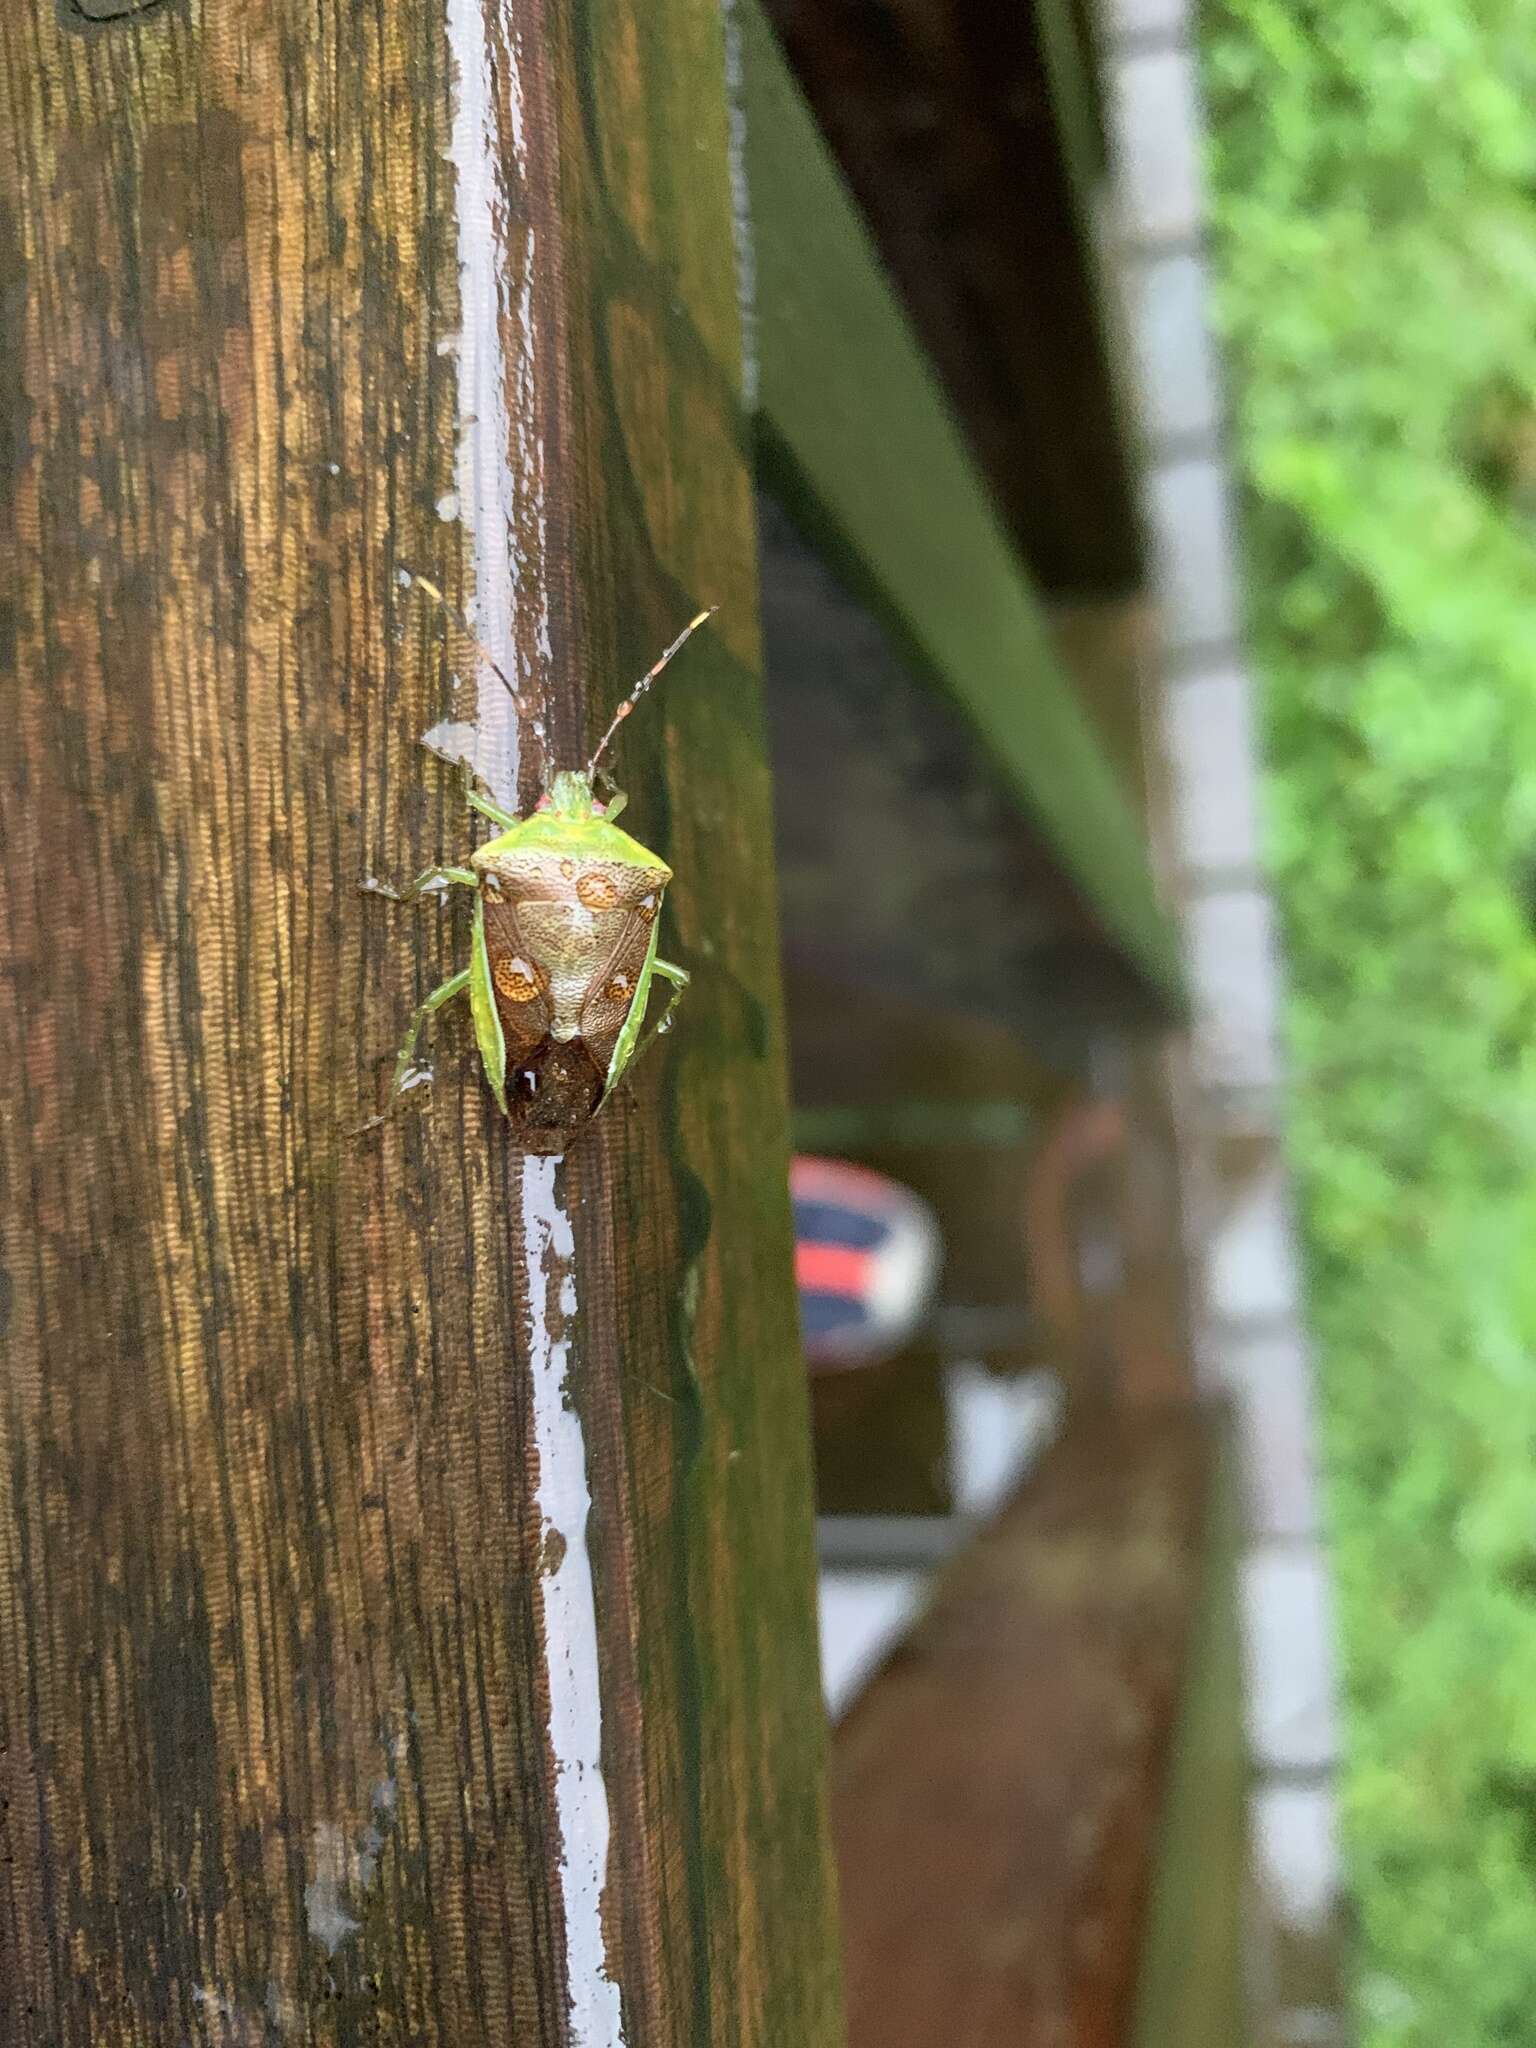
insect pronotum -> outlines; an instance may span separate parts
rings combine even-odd
[[[668,1024],[689,976],[657,953],[659,911],[672,871],[663,860],[613,823],[626,800],[620,789],[599,798],[595,778],[605,752],[635,705],[716,607],[697,614],[622,701],[584,768],[557,770],[530,816],[518,818],[470,783],[468,805],[500,829],[461,865],[434,865],[400,891],[369,880],[364,889],[401,903],[459,886],[475,891],[470,962],[431,992],[416,1011],[396,1060],[386,1105],[361,1128],[372,1129],[431,1075],[415,1065],[416,1046],[429,1017],[460,996],[468,996],[479,1055],[494,1097],[526,1151],[557,1155],[600,1109],[637,1056]],[[521,709],[522,697],[441,591],[424,577],[408,580],[457,622]],[[666,1008],[642,1038],[648,998],[657,977],[669,984]]]

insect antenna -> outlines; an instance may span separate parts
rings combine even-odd
[[[628,696],[618,707],[607,729],[587,764],[585,774],[590,779],[618,729],[640,699],[691,637],[720,607],[710,606],[697,614],[667,648],[656,662],[637,683]]]
[[[520,714],[530,715],[532,707],[512,683],[485,645],[476,634],[465,614],[449,600],[435,584],[419,574],[402,567],[398,573],[405,586],[421,590],[461,630],[507,691]]]

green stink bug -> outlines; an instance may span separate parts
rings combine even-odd
[[[471,808],[501,829],[471,854],[468,865],[435,865],[399,892],[370,881],[363,888],[401,902],[458,886],[475,890],[470,963],[435,989],[418,1008],[398,1054],[385,1108],[362,1127],[377,1127],[405,1094],[431,1077],[414,1066],[415,1047],[427,1019],[457,996],[468,995],[478,1052],[495,1099],[525,1151],[559,1155],[607,1100],[640,1051],[667,1026],[689,976],[657,953],[659,911],[672,869],[613,822],[626,801],[621,790],[597,796],[597,768],[622,721],[689,638],[713,614],[713,606],[695,617],[623,701],[584,769],[556,771],[531,816],[519,819],[471,784],[466,795]],[[645,1040],[640,1038],[652,984],[659,977],[670,985],[667,1006]],[[459,617],[434,585],[416,576],[411,581],[453,617]],[[519,704],[518,694],[483,646],[478,650]]]

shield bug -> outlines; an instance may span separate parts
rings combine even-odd
[[[598,780],[599,765],[625,717],[715,607],[697,614],[622,702],[585,767],[555,772],[531,815],[519,819],[469,782],[468,805],[500,829],[461,865],[432,866],[402,891],[368,880],[363,889],[402,902],[461,886],[475,891],[470,963],[431,992],[415,1013],[396,1061],[385,1108],[361,1128],[375,1128],[410,1090],[431,1078],[413,1062],[426,1020],[460,995],[468,997],[479,1056],[493,1094],[525,1151],[558,1155],[602,1107],[636,1057],[667,1025],[689,976],[657,953],[659,914],[672,871],[663,860],[613,822],[626,801],[623,792]],[[642,1038],[649,995],[658,977],[669,985],[666,1009]],[[469,632],[468,625],[433,584],[414,576],[410,580]],[[487,651],[474,643],[518,704],[523,701]]]

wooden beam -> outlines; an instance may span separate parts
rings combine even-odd
[[[764,443],[764,478],[861,599],[871,602],[907,654],[954,699],[1110,943],[1165,1000],[1175,1000],[1180,979],[1175,942],[1155,896],[1133,808],[1054,659],[1041,613],[910,327],[899,309],[854,206],[755,0],[742,0],[735,14],[741,44],[759,406]]]
[[[1011,2048],[1020,2042],[1072,2042],[1076,2048],[1213,2048],[1237,2035],[1169,2030],[1168,2018],[1231,2012],[1235,1996],[1236,1865],[1223,1846],[1214,1887],[1190,1850],[1227,1841],[1226,1825],[1241,1813],[1240,1710],[1230,1644],[1233,1592],[1221,1521],[1213,1518],[1218,1425],[1185,1406],[1127,1423],[1105,1413],[1077,1415],[996,1524],[946,1571],[927,1613],[839,1725],[834,1750],[834,1819],[842,1884],[851,2048]],[[1199,1932],[1191,1951],[1211,1974],[1199,1993],[1180,1994],[1171,1941],[1181,1927]],[[1209,1606],[1217,1617],[1209,1642],[1199,1619]]]
[[[841,2032],[822,1794],[806,1403],[792,1283],[781,1019],[719,16],[713,0],[268,0],[119,9],[19,0],[0,13],[0,266],[4,757],[0,767],[0,1191],[8,1221],[0,1281],[0,2044],[254,2042],[834,2048]],[[563,1162],[518,1155],[451,1011],[434,1028],[430,1100],[357,1140],[412,1005],[465,954],[466,919],[446,903],[393,913],[358,882],[407,875],[473,840],[459,784],[418,742],[444,715],[476,724],[478,758],[506,797],[529,804],[549,764],[577,762],[627,685],[701,602],[723,607],[617,750],[635,829],[675,867],[665,937],[695,979],[677,1029]],[[522,717],[463,636],[401,585],[408,569],[444,585],[524,693]]]
[[[1121,596],[1141,583],[1143,556],[1132,436],[1099,257],[1105,146],[1097,79],[1081,0],[966,0],[890,0],[878,9],[827,6],[814,0],[765,0],[765,10],[948,395],[1001,514],[1040,588],[1053,595]]]
[[[849,1053],[864,1099],[894,1094],[919,1012],[931,1014],[930,1041],[941,1024],[979,1038],[990,1023],[1057,1070],[1082,1071],[1108,1017],[1156,1019],[1160,1007],[1103,933],[1045,836],[976,738],[974,725],[903,656],[902,646],[809,548],[783,509],[764,494],[758,507],[769,734],[775,784],[776,842],[797,1106],[845,1093]],[[929,1067],[949,1091],[986,1088],[978,1072],[951,1057]]]
[[[1185,1665],[1177,1733],[1168,1771],[1154,1878],[1138,1979],[1133,2048],[1230,2048],[1248,2038],[1250,2023],[1244,1992],[1246,1915],[1242,1904],[1250,1878],[1248,1811],[1250,1767],[1245,1738],[1238,1577],[1241,1535],[1230,1448],[1224,1432],[1213,1471],[1199,1602]]]
[[[1033,0],[1024,13],[1049,94],[1059,162],[1072,196],[1080,267],[1095,302],[1102,297],[1104,282],[1100,270],[1097,247],[1107,151],[1101,78],[1094,51],[1095,24],[1090,18],[1092,0]],[[985,64],[988,46],[986,27],[973,27],[970,39],[977,60]],[[1122,398],[1114,371],[1106,365],[1110,410],[1118,412]],[[1105,339],[1100,315],[1101,343]]]

